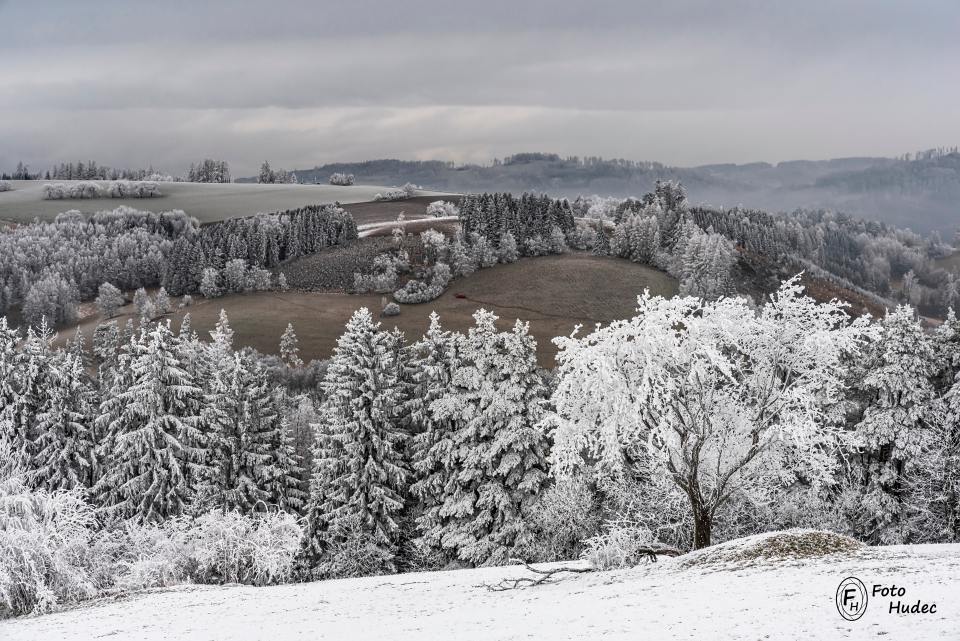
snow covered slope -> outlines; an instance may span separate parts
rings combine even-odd
[[[481,585],[527,573],[517,567],[400,575],[271,587],[188,587],[154,592],[41,617],[0,622],[0,639],[7,641],[52,639],[251,640],[426,640],[589,639],[849,639],[960,639],[960,545],[923,545],[865,549],[824,558],[773,562],[749,560],[722,563],[667,560],[629,570],[570,575],[552,585],[491,593]],[[839,615],[834,599],[840,582],[851,575],[861,579],[870,591],[875,585],[904,587],[903,597],[871,596],[863,618],[849,622]],[[937,605],[935,614],[889,614],[890,601],[918,602]]]

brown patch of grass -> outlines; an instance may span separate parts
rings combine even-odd
[[[734,540],[691,553],[681,558],[678,562],[682,567],[716,566],[724,564],[747,565],[757,562],[773,560],[791,560],[822,557],[828,555],[852,552],[863,548],[863,543],[846,536],[827,531],[797,529],[758,535]]]
[[[596,322],[604,323],[634,315],[637,297],[647,286],[655,294],[672,295],[676,293],[676,281],[664,273],[629,261],[580,253],[524,259],[516,263],[485,269],[453,282],[449,290],[432,302],[416,305],[401,305],[401,315],[382,320],[385,328],[397,327],[406,332],[408,340],[417,340],[428,328],[430,312],[436,311],[447,329],[465,331],[473,325],[472,315],[480,306],[500,315],[499,326],[508,330],[517,318],[530,322],[530,329],[538,344],[538,358],[542,366],[553,367],[556,348],[549,340],[556,336],[569,334],[576,324],[584,324],[589,331]],[[277,353],[280,337],[288,322],[293,323],[300,342],[301,357],[307,360],[329,358],[346,322],[354,311],[366,305],[377,316],[382,308],[381,301],[393,299],[379,295],[354,295],[330,292],[296,292],[292,291],[232,295],[210,300],[195,297],[195,305],[170,314],[176,330],[184,312],[190,312],[193,328],[204,337],[215,326],[221,307],[227,311],[237,346],[251,346],[264,353]],[[101,318],[86,319],[80,326],[88,340]],[[128,305],[117,320],[124,325],[132,310]],[[63,339],[73,335],[73,329],[61,330]]]

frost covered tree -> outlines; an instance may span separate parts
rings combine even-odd
[[[276,182],[274,170],[273,172],[268,161],[264,161],[261,166],[258,176],[258,183],[267,184]]]
[[[547,439],[537,425],[544,415],[547,390],[536,365],[536,343],[528,332],[528,325],[518,321],[511,332],[498,332],[495,314],[481,309],[474,314],[475,324],[459,343],[461,361],[455,367],[445,393],[430,404],[431,419],[440,432],[426,438],[427,451],[418,455],[418,465],[424,475],[419,491],[428,500],[428,508],[418,521],[424,543],[458,560],[476,565],[505,563],[526,537],[523,512],[536,498],[546,479]],[[450,355],[438,354],[446,361]]]
[[[202,295],[206,298],[215,298],[222,294],[219,283],[220,278],[218,270],[212,267],[208,267],[203,269],[199,290]]]
[[[241,259],[233,259],[227,262],[223,270],[223,287],[226,292],[235,293],[239,293],[247,290],[247,265],[245,260]]]
[[[231,358],[222,359],[208,384],[203,419],[209,430],[207,437],[207,460],[211,468],[210,486],[206,490],[207,498],[223,510],[238,510],[243,513],[262,511],[275,507],[283,510],[300,508],[303,496],[298,481],[299,470],[295,463],[293,450],[283,417],[281,400],[268,385],[261,367],[249,358],[234,352]]]
[[[124,304],[125,300],[120,290],[109,282],[105,282],[100,285],[95,303],[100,311],[105,317],[110,318],[115,316],[118,308]]]
[[[939,421],[939,404],[931,381],[936,371],[936,358],[930,342],[910,306],[899,306],[882,320],[880,337],[867,353],[864,375],[857,385],[864,398],[862,418],[856,425],[853,437],[859,456],[862,491],[857,501],[858,506],[852,527],[856,535],[872,543],[892,544],[905,542],[908,534],[906,517],[908,484],[906,479],[914,471],[920,459],[925,438]]]
[[[79,301],[79,295],[75,283],[54,272],[48,271],[29,286],[23,299],[22,314],[25,321],[34,326],[39,326],[44,318],[50,324],[55,325],[72,322],[77,316],[77,305]]]
[[[761,504],[774,502],[778,488],[799,474],[812,485],[832,479],[832,458],[842,427],[841,399],[844,388],[841,359],[857,354],[870,331],[867,319],[849,320],[840,303],[819,304],[803,294],[797,277],[785,282],[758,313],[743,299],[723,299],[712,303],[691,297],[661,298],[646,293],[638,298],[637,316],[599,328],[585,337],[558,338],[557,386],[552,399],[556,410],[547,423],[555,429],[554,462],[559,473],[569,473],[588,459],[599,461],[599,468],[615,474],[625,472],[633,458],[656,474],[664,474],[686,495],[693,523],[692,548],[710,546],[713,526],[719,512],[732,500]]]
[[[149,297],[145,289],[141,287],[136,290],[133,297],[133,304],[138,316],[142,319],[147,318],[149,319],[152,315],[151,305]]]
[[[10,453],[17,463],[28,469],[35,468],[39,443],[38,416],[49,408],[52,390],[56,384],[56,374],[51,367],[54,354],[52,348],[53,334],[45,320],[41,320],[38,329],[29,326],[19,350],[10,351],[8,341],[18,335],[14,332],[6,331],[3,338],[8,347],[4,349],[9,360],[5,365],[8,370],[4,396],[12,396],[12,400],[2,409],[9,418],[5,439],[10,446]]]
[[[402,509],[407,480],[404,450],[405,433],[399,424],[397,406],[400,397],[391,339],[373,320],[368,308],[361,308],[350,318],[339,340],[322,385],[326,398],[320,410],[320,421],[316,427],[317,443],[314,454],[305,538],[306,554],[315,560],[322,559],[325,550],[335,543],[340,532],[351,523],[358,523],[385,559],[386,569],[391,569],[399,537],[398,514]]]
[[[732,243],[721,235],[711,231],[703,232],[696,230],[691,237],[685,239],[683,246],[683,253],[680,259],[680,286],[679,290],[681,294],[713,299],[733,293],[733,282],[732,271],[737,259],[736,249]]]
[[[292,367],[298,368],[303,366],[303,362],[299,355],[298,339],[294,330],[292,323],[288,323],[287,327],[283,333],[280,340],[280,356],[283,361]]]
[[[154,313],[157,315],[165,315],[171,312],[171,303],[169,295],[164,287],[160,287],[153,302],[154,308]]]
[[[156,522],[182,513],[191,499],[192,491],[188,481],[191,463],[201,461],[206,454],[193,445],[198,442],[199,416],[193,413],[199,402],[201,391],[182,368],[176,357],[174,339],[167,322],[154,325],[152,330],[124,347],[118,367],[127,372],[116,377],[112,388],[101,405],[96,425],[103,435],[97,454],[103,465],[103,474],[94,489],[109,516],[123,519],[132,518],[141,522]]]
[[[592,248],[592,254],[600,256],[608,256],[611,252],[611,248],[610,243],[603,228],[602,221],[598,226],[598,227]]]
[[[613,238],[610,243],[611,251],[622,258],[628,258],[633,261],[648,264],[654,264],[661,244],[661,236],[659,222],[654,208],[649,208],[642,213],[635,214],[628,217],[616,227]]]
[[[86,488],[92,485],[95,466],[94,449],[94,436],[91,428],[94,410],[95,393],[84,370],[82,359],[78,354],[58,349],[49,356],[49,366],[52,374],[48,379],[47,398],[36,418],[36,452],[30,470],[34,486],[52,491]]]
[[[403,412],[408,421],[411,438],[407,446],[412,469],[411,493],[418,499],[415,514],[424,530],[441,520],[439,512],[443,506],[448,485],[456,475],[455,463],[452,459],[455,424],[452,420],[437,420],[431,404],[446,394],[454,373],[459,363],[458,346],[462,336],[442,329],[438,315],[434,311],[430,316],[430,326],[422,339],[410,347],[408,365],[411,387]],[[440,547],[435,540],[432,547]]]
[[[513,234],[509,232],[505,232],[500,238],[498,253],[499,262],[504,263],[512,263],[517,261],[519,257],[519,252],[516,239]]]

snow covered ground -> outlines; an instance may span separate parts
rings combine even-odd
[[[605,639],[878,639],[960,639],[960,545],[918,545],[870,548],[818,559],[708,563],[689,567],[690,557],[669,559],[628,570],[569,575],[553,584],[501,592],[491,592],[481,585],[527,574],[523,568],[509,567],[364,578],[262,588],[192,586],[142,594],[114,602],[105,602],[45,616],[0,622],[2,641],[116,639],[187,640],[412,640]],[[857,621],[847,621],[839,615],[834,599],[841,580],[855,575],[872,591],[874,585],[905,587],[904,597],[871,596],[865,614]],[[937,605],[935,614],[889,614],[890,601],[918,602]]]

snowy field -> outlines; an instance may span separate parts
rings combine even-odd
[[[365,185],[343,186],[321,185],[233,183],[222,184],[204,183],[158,183],[162,196],[158,198],[138,199],[109,198],[66,200],[42,200],[42,186],[48,183],[71,182],[57,180],[10,181],[14,190],[0,193],[0,221],[13,222],[27,222],[37,218],[51,221],[58,213],[72,209],[90,213],[123,205],[154,211],[182,210],[204,222],[213,222],[230,218],[288,209],[314,204],[338,202],[346,204],[372,201],[377,193],[386,192],[390,187]],[[436,192],[422,191],[416,195],[429,196]],[[105,181],[92,181],[106,185]]]
[[[482,586],[529,573],[519,566],[341,580],[263,588],[237,586],[217,587],[194,586],[153,592],[44,616],[0,622],[0,639],[10,641],[114,639],[131,640],[319,640],[464,641],[592,639],[642,640],[679,639],[890,639],[895,640],[960,639],[960,545],[919,545],[872,548],[817,559],[707,563],[689,567],[690,557],[669,559],[628,570],[569,575],[552,584],[495,593]],[[839,583],[848,576],[859,577],[870,590],[874,584],[906,588],[902,598],[870,597],[866,613],[856,622],[843,619],[834,604]],[[891,601],[936,603],[937,613],[900,615],[888,613]]]

